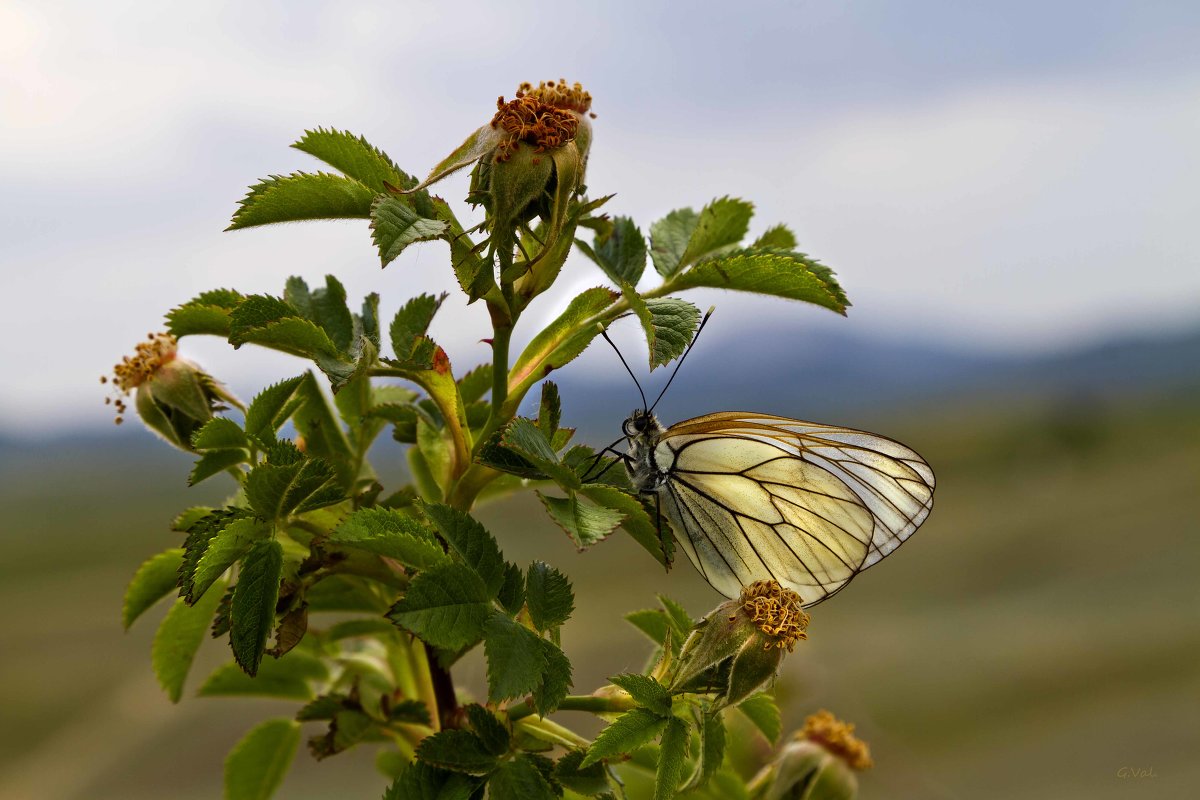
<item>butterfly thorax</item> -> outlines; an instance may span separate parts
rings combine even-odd
[[[633,412],[623,425],[623,432],[627,438],[628,454],[625,464],[629,478],[635,490],[639,492],[656,491],[664,484],[669,474],[670,464],[659,464],[656,455],[657,445],[665,430],[651,412],[640,409]]]

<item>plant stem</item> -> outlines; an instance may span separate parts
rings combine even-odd
[[[445,729],[452,721],[459,707],[451,673],[438,663],[435,649],[426,643],[424,647],[437,706],[437,719],[439,723],[439,729]]]
[[[603,697],[592,695],[568,695],[558,707],[558,711],[583,711],[597,714],[608,713],[619,713],[630,710],[636,707],[636,702],[627,695],[620,695],[612,697]],[[508,714],[510,721],[515,721],[537,713],[532,704],[527,700],[508,708]]]

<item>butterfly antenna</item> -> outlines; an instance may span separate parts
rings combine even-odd
[[[715,307],[710,307],[703,318],[692,340],[689,344],[687,349],[680,358],[668,381],[656,399],[654,403],[648,410],[652,412],[671,385],[684,361],[693,348],[699,336],[715,309]]]
[[[601,334],[603,337],[614,350],[623,365],[633,380],[641,396],[643,405],[643,409],[647,409],[646,398],[641,386],[636,377],[617,347],[609,337],[606,330],[602,330]]]

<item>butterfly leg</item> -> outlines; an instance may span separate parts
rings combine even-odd
[[[608,446],[596,452],[594,457],[586,470],[580,480],[584,482],[594,481],[600,477],[619,461],[611,461],[601,472],[594,476],[589,476],[589,473],[597,466],[604,455],[610,453],[617,456],[618,460],[628,466],[629,460],[629,456],[614,449],[615,444],[619,443],[622,439],[618,439]]]

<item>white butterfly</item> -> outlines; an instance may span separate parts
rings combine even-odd
[[[691,419],[664,429],[649,410],[638,410],[622,426],[630,448],[624,463],[636,491],[656,494],[692,563],[716,590],[732,599],[753,581],[771,579],[798,593],[804,606],[815,605],[844,587],[856,574],[878,562],[905,541],[929,515],[933,503],[934,475],[927,463],[913,450],[888,438],[865,432],[756,413],[720,412]]]
[[[919,454],[899,442],[867,432],[757,413],[719,411],[664,428],[652,413],[686,357],[686,351],[654,404],[635,411],[622,425],[629,452],[619,455],[636,492],[656,495],[693,565],[716,590],[732,599],[753,581],[772,579],[798,593],[804,606],[815,605],[843,588],[853,577],[891,553],[923,523],[931,511],[935,481],[931,468]],[[637,380],[618,350],[623,365],[637,384]],[[697,338],[712,311],[697,328]]]

